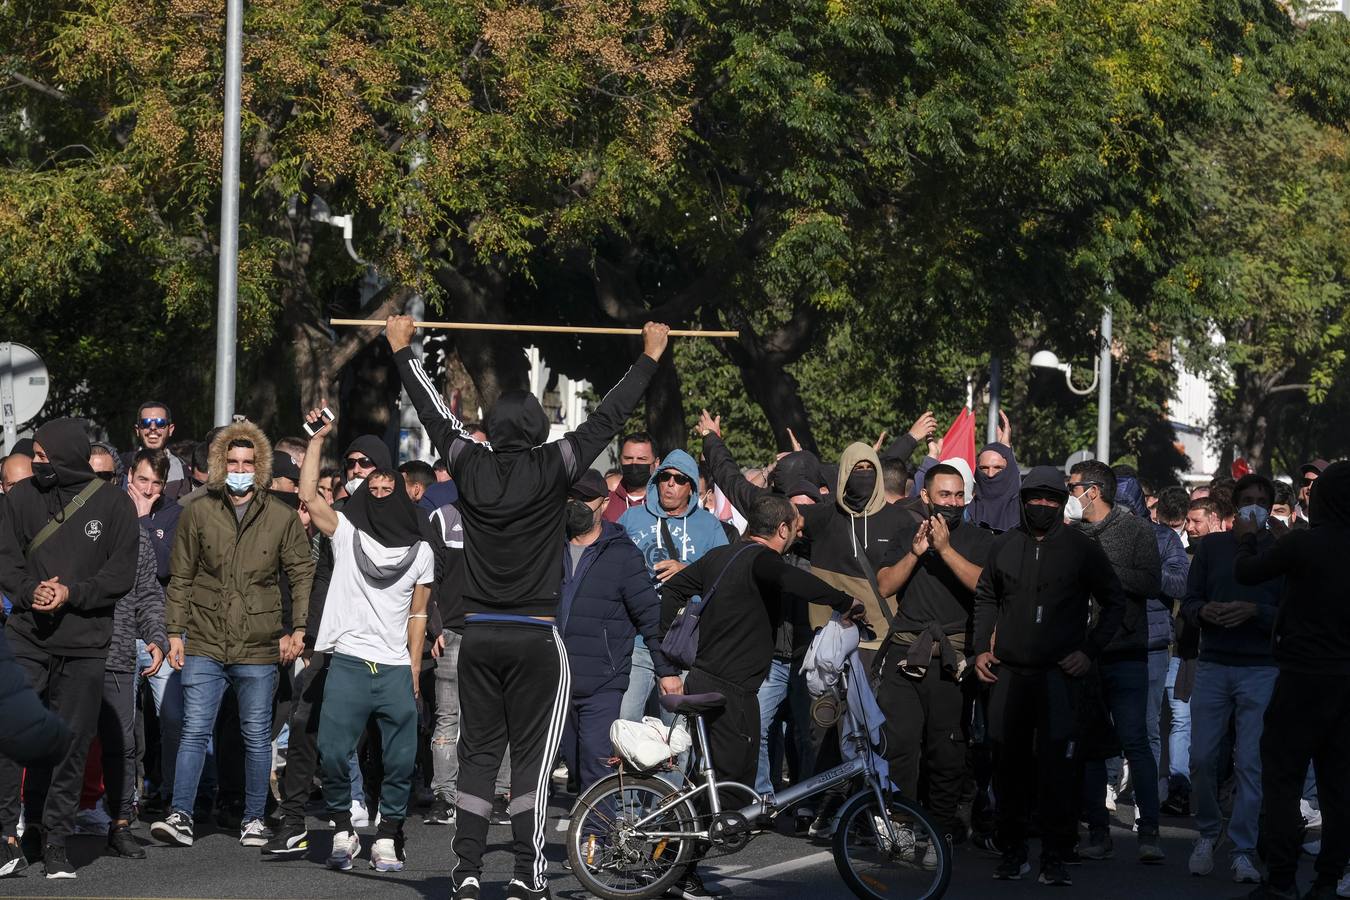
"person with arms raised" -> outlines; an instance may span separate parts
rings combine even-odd
[[[390,316],[385,329],[404,386],[459,492],[465,547],[465,630],[458,661],[461,721],[454,867],[451,880],[455,898],[477,900],[495,780],[507,744],[512,756],[510,815],[516,862],[507,897],[528,900],[549,896],[544,852],[548,785],[568,707],[570,681],[566,649],[556,626],[562,579],[559,550],[565,539],[567,491],[621,429],[648,386],[668,343],[668,326],[648,322],[643,329],[644,353],[577,429],[548,444],[549,419],[533,394],[522,390],[503,392],[487,415],[488,443],[473,438],[444,402],[410,347],[415,325],[409,316]]]

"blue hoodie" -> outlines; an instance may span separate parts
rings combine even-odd
[[[718,519],[697,503],[698,468],[694,460],[684,450],[674,450],[666,456],[649,480],[644,505],[628,509],[618,521],[641,552],[654,583],[658,583],[653,570],[654,564],[669,559],[675,559],[690,565],[711,549],[727,543],[726,533]],[[674,468],[691,479],[695,488],[691,496],[690,506],[684,515],[671,515],[660,506],[657,478],[662,470]],[[666,540],[661,527],[663,520],[669,533],[670,543]]]

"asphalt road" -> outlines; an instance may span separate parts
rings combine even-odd
[[[98,837],[73,837],[69,852],[80,876],[75,880],[47,881],[35,865],[23,877],[0,880],[0,897],[226,898],[371,898],[447,900],[450,888],[452,828],[420,825],[420,818],[408,825],[408,864],[402,873],[378,874],[366,867],[373,829],[363,829],[363,857],[350,873],[333,872],[323,866],[332,832],[312,818],[310,856],[305,860],[265,861],[257,851],[240,847],[234,835],[207,831],[188,849],[150,846],[145,861],[127,861],[99,855],[104,841]],[[1071,868],[1074,886],[1053,893],[1103,900],[1146,900],[1185,897],[1199,900],[1245,896],[1251,888],[1230,882],[1221,848],[1215,873],[1206,879],[1189,876],[1185,865],[1194,835],[1187,820],[1172,820],[1163,827],[1163,844],[1169,858],[1161,865],[1143,866],[1134,860],[1136,839],[1121,823],[1130,810],[1122,805],[1115,831],[1116,859]],[[705,880],[745,900],[827,900],[851,896],[838,877],[827,846],[802,837],[767,833],[740,852],[705,864]],[[946,897],[959,899],[1043,897],[1052,890],[1033,881],[995,882],[990,878],[997,859],[965,847],[957,849],[953,882]],[[483,898],[500,900],[512,873],[508,829],[493,828]],[[555,897],[577,900],[587,896],[561,867],[563,834],[555,830],[561,811],[550,822],[551,888]],[[137,835],[148,842],[148,827],[139,824]],[[1310,865],[1305,864],[1302,882],[1306,887]]]

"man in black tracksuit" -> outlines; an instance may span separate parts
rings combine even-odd
[[[1026,844],[1028,817],[1033,805],[1038,810],[1042,836],[1040,882],[1059,886],[1071,883],[1063,860],[1075,843],[1079,789],[1078,722],[1084,683],[1094,660],[1119,629],[1125,610],[1124,591],[1104,551],[1088,537],[1063,525],[1063,509],[1068,495],[1061,472],[1050,465],[1034,468],[1021,487],[1022,525],[996,538],[976,588],[974,652],[979,679],[993,685],[988,722],[996,751],[995,786],[998,799],[998,844],[1004,852],[995,877],[1013,880],[1029,871]],[[1095,627],[1088,629],[1093,597],[1101,607]]]
[[[11,599],[15,609],[5,625],[10,647],[33,688],[76,735],[67,756],[52,769],[30,769],[23,794],[28,826],[23,844],[43,856],[48,878],[75,878],[64,848],[79,804],[87,753],[96,728],[103,692],[103,679],[116,603],[135,583],[140,531],[130,496],[95,478],[88,461],[90,444],[78,420],[61,418],[41,426],[35,436],[34,476],[18,484],[10,494],[0,534],[0,590]],[[7,840],[16,834],[22,769],[14,761],[0,758],[0,829]],[[61,523],[33,550],[28,549],[53,520]]]
[[[1350,656],[1350,596],[1345,575],[1345,559],[1350,547],[1350,463],[1338,462],[1325,468],[1310,489],[1309,529],[1292,531],[1263,552],[1258,542],[1259,530],[1252,518],[1238,516],[1233,530],[1237,543],[1234,578],[1241,585],[1254,585],[1283,576],[1284,587],[1274,625],[1274,658],[1279,671],[1271,699],[1266,709],[1261,744],[1263,818],[1262,833],[1268,864],[1267,881],[1250,896],[1278,900],[1299,897],[1295,879],[1304,825],[1298,808],[1309,763],[1314,767],[1323,816],[1322,848],[1315,865],[1316,882],[1305,898],[1332,898],[1350,855],[1350,829],[1344,820],[1350,807]]]
[[[508,898],[548,897],[544,849],[548,786],[568,708],[570,679],[565,646],[555,626],[562,576],[558,547],[563,546],[566,491],[617,434],[645,392],[668,341],[669,327],[649,322],[643,329],[644,353],[583,423],[558,441],[546,444],[550,424],[536,397],[525,390],[502,393],[487,417],[488,443],[475,440],[444,403],[410,346],[414,328],[410,316],[389,317],[386,332],[403,384],[460,493],[466,572],[464,593],[465,629],[458,664],[461,719],[455,848],[458,859],[451,878],[456,898],[478,898],[495,778],[508,742],[512,757],[511,816],[516,862]]]
[[[749,506],[744,539],[712,550],[667,582],[662,594],[662,632],[668,630],[678,611],[697,595],[708,600],[700,615],[699,642],[695,659],[681,689],[679,677],[661,679],[661,693],[722,693],[727,705],[704,717],[717,778],[753,787],[757,776],[760,721],[757,693],[771,666],[779,628],[800,599],[861,618],[864,605],[849,594],[786,562],[782,555],[795,543],[802,522],[798,507],[785,497],[768,494],[757,497]],[[671,893],[688,898],[708,896],[692,867]],[[712,597],[705,597],[716,582]]]

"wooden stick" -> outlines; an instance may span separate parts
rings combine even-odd
[[[567,326],[529,325],[471,322],[431,322],[417,321],[413,324],[419,328],[488,331],[561,333],[570,334],[631,335],[642,335],[642,328]],[[672,337],[734,338],[739,336],[739,331],[693,330],[672,329],[668,334]],[[386,321],[336,318],[329,321],[332,326],[384,327]]]

